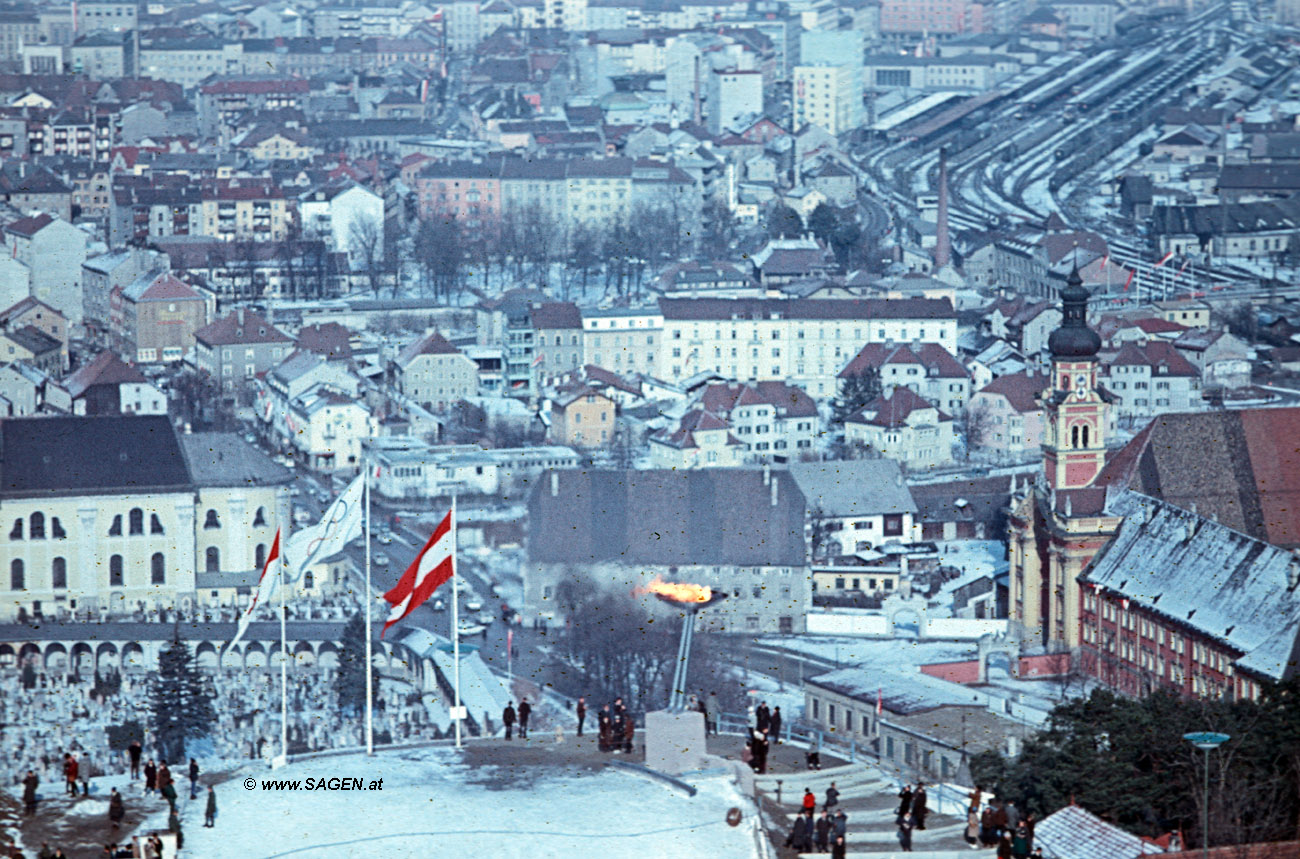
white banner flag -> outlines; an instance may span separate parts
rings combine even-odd
[[[347,544],[361,535],[363,526],[363,496],[365,475],[361,474],[327,508],[319,522],[294,533],[288,541],[285,564],[286,581],[293,582],[299,581],[309,567],[343,550]]]

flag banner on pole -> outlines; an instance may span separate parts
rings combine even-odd
[[[878,716],[882,714],[883,708],[883,688],[878,688],[878,696],[876,708],[876,712]]]
[[[1124,284],[1123,288],[1124,292],[1128,290],[1133,280],[1136,270],[1130,270]]]
[[[239,642],[245,633],[251,620],[254,611],[257,606],[268,602],[276,589],[279,576],[270,574],[273,564],[280,562],[281,555],[280,548],[281,533],[278,528],[271,549],[268,555],[256,589],[248,607],[239,618],[236,635],[230,643],[230,647]]]
[[[1162,266],[1175,256],[1174,252],[1171,250],[1162,257],[1159,261],[1155,263],[1153,267],[1158,267]]]
[[[455,540],[452,524],[452,512],[448,513],[435,529],[429,540],[393,588],[383,596],[392,607],[381,634],[381,639],[389,627],[406,617],[416,608],[427,600],[438,587],[448,581],[454,573]]]
[[[286,581],[297,582],[310,567],[343,550],[347,544],[361,535],[363,522],[363,507],[364,475],[359,475],[325,510],[319,522],[294,533],[288,541],[286,556]]]

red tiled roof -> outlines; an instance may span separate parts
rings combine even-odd
[[[548,302],[532,307],[530,313],[534,329],[582,329],[582,316],[576,305],[571,302]]]
[[[416,358],[422,355],[461,354],[460,350],[446,339],[440,332],[434,331],[422,339],[407,346],[398,356],[397,363],[404,367],[408,365]]]
[[[1109,366],[1148,366],[1158,370],[1163,367],[1162,375],[1195,377],[1199,375],[1195,367],[1175,349],[1173,345],[1163,340],[1153,340],[1142,346],[1132,342],[1125,342],[1114,358],[1107,362]]]
[[[202,86],[200,92],[204,94],[261,94],[286,92],[305,93],[310,91],[309,82],[305,80],[289,79],[271,79],[250,81],[230,80],[218,81]]]
[[[352,353],[350,342],[351,330],[338,323],[332,322],[303,327],[297,334],[297,346],[302,349],[331,358],[349,358]]]
[[[862,409],[848,418],[846,422],[865,423],[887,428],[897,428],[906,425],[906,420],[912,412],[927,409],[935,409],[940,422],[952,419],[907,387],[898,387],[887,396],[878,397]]]
[[[1006,398],[1012,408],[1021,413],[1030,413],[1043,408],[1037,397],[1048,387],[1048,378],[1044,375],[1023,372],[1001,376],[994,380],[978,393],[999,394]]]
[[[5,227],[6,232],[30,238],[53,222],[54,218],[47,214],[42,213],[36,216],[23,218],[13,221]]]
[[[126,364],[110,351],[105,351],[65,379],[65,385],[71,396],[75,399],[81,396],[89,388],[96,385],[115,385],[127,383],[145,383],[149,382],[134,366]]]
[[[244,311],[241,318],[240,312],[234,311],[195,332],[195,338],[209,345],[235,345],[265,343],[292,343],[292,338],[271,325],[261,316],[250,311]]]

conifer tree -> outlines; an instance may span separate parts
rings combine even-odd
[[[168,760],[179,761],[185,758],[185,740],[207,736],[216,718],[210,693],[205,685],[194,656],[188,645],[181,641],[177,630],[171,643],[159,654],[159,667],[151,682],[149,696],[152,724],[157,743]]]
[[[345,626],[340,640],[339,667],[335,682],[335,690],[342,713],[355,715],[361,712],[365,705],[365,623],[362,615],[358,613],[352,616]],[[372,701],[379,685],[372,680]]]

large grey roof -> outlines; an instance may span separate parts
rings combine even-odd
[[[1300,592],[1288,586],[1288,572],[1298,561],[1294,554],[1172,505],[1132,492],[1125,492],[1111,500],[1107,511],[1126,517],[1117,534],[1092,561],[1081,580],[1132,600],[1146,610],[1218,641],[1243,654],[1237,661],[1237,666],[1264,677],[1282,680],[1296,673],[1295,653],[1300,632]]]
[[[234,486],[251,487],[286,484],[292,481],[293,473],[272,460],[263,452],[233,433],[204,432],[179,436],[194,481],[199,487]]]
[[[734,469],[674,471],[572,470],[554,472],[536,486],[529,499],[529,558],[535,562],[580,564],[613,561],[627,564],[801,566],[806,562],[803,495],[789,473],[772,471],[769,479],[777,484],[774,505],[771,488],[760,469]]]
[[[788,468],[806,498],[809,510],[835,517],[864,516],[894,513],[915,513],[918,509],[897,462],[889,459],[793,463]]]

